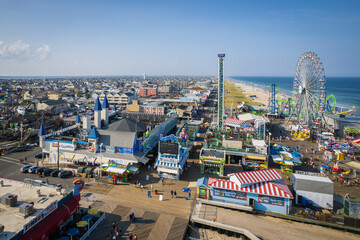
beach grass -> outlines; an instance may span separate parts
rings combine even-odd
[[[243,102],[244,102],[248,105],[255,106],[261,106],[264,104],[257,102],[253,101],[252,99],[248,97],[242,92],[241,88],[236,86],[235,84],[228,80],[224,80],[225,98],[225,108],[230,109],[232,104],[233,109]]]

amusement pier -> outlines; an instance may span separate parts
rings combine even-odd
[[[270,83],[268,92],[224,78],[225,54],[218,54],[218,77],[159,76],[121,77],[88,77],[33,79],[31,83],[23,79],[7,80],[8,93],[1,95],[0,194],[0,240],[47,239],[171,239],[314,239],[358,239],[360,232],[359,154],[360,140],[360,118],[354,115],[352,110],[342,111],[336,107],[336,95],[328,94],[325,71],[319,56],[313,52],[304,52],[298,60],[293,80],[293,94],[289,96],[283,93],[276,82]]]

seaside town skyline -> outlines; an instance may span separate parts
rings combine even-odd
[[[192,1],[139,0],[127,1],[44,1],[10,1],[0,0],[0,240],[138,240],[220,240],[249,239],[253,240],[360,239],[360,104],[359,100],[360,84],[360,2],[356,1],[224,1],[206,0]]]

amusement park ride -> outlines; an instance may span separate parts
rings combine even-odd
[[[336,97],[332,94],[326,96],[326,80],[323,65],[316,53],[312,52],[305,52],[300,57],[297,63],[293,84],[293,93],[291,97],[287,99],[281,99],[277,97],[280,91],[279,86],[275,83],[271,84],[269,90],[269,114],[275,115],[279,114],[288,117],[287,126],[290,120],[295,120],[300,126],[316,126],[321,125],[322,122],[328,125],[324,119],[324,113],[335,113],[337,109],[336,106]],[[342,112],[336,114],[346,114],[352,112],[353,110]]]

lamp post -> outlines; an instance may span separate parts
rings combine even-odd
[[[103,143],[101,143],[100,146],[100,180],[102,177],[102,149]]]
[[[58,142],[57,147],[57,168],[59,171],[59,146],[60,142],[58,138],[57,140],[57,144]]]
[[[268,155],[270,155],[270,143],[271,135],[272,135],[270,131],[269,134],[269,142],[268,146],[269,144],[268,151]]]

